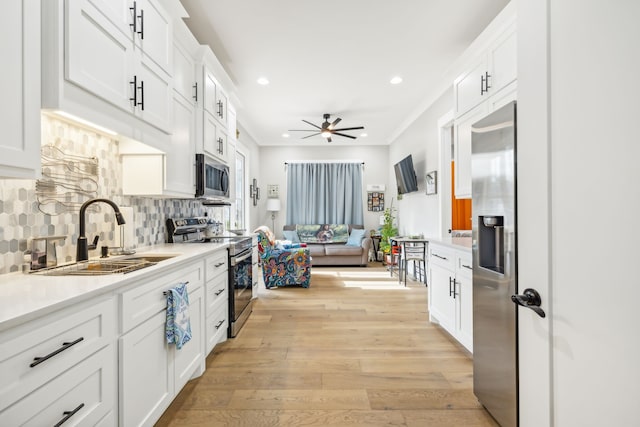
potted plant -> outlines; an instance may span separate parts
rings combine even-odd
[[[395,219],[393,207],[393,200],[390,206],[384,210],[384,221],[380,231],[381,238],[380,243],[380,249],[384,254],[384,258],[387,263],[391,261],[389,256],[391,251],[391,246],[390,237],[397,236],[398,232],[397,227],[394,226],[394,219]]]

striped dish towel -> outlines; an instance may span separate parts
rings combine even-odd
[[[192,335],[188,310],[189,302],[186,283],[182,283],[166,292],[167,303],[166,318],[166,335],[167,343],[171,344],[175,343],[177,349],[181,349],[185,343],[191,339]]]

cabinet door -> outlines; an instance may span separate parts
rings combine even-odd
[[[177,43],[174,43],[173,70],[173,75],[174,91],[183,97],[185,101],[189,102],[191,105],[195,105],[197,100],[202,95],[197,92],[203,89],[197,87],[195,72],[195,65],[193,60],[187,51]]]
[[[483,89],[482,79],[486,77],[485,74],[488,71],[486,58],[486,54],[480,58],[473,62],[471,66],[454,81],[455,116],[457,117],[465,113],[477,105],[487,97]]]
[[[201,374],[203,370],[204,357],[204,292],[201,286],[195,291],[189,294],[189,307],[188,312],[190,321],[192,336],[191,340],[184,345],[180,350],[172,346],[174,351],[175,395],[179,392],[194,374],[199,372]],[[201,367],[202,371],[198,371]]]
[[[457,296],[456,294],[457,310],[457,322],[456,337],[469,351],[473,352],[473,307],[472,284],[472,278],[468,275],[460,275],[456,277]]]
[[[111,22],[122,34],[126,35],[129,39],[133,39],[133,4],[131,0],[88,0],[88,3],[92,4],[95,8]]]
[[[65,1],[66,12],[65,63],[65,78],[110,103],[127,111],[133,111],[132,99],[134,94],[133,80],[134,68],[131,40],[110,21],[88,0]]]
[[[173,93],[171,77],[158,67],[155,63],[150,61],[147,56],[143,56],[136,70],[136,76],[138,76],[138,88],[137,97],[138,105],[135,111],[138,116],[148,123],[167,133],[171,132],[172,117],[171,112]]]
[[[216,93],[218,89],[218,84],[215,78],[211,72],[204,67],[204,82],[205,86],[203,104],[205,111],[210,113],[215,117],[217,117],[217,104],[216,106],[217,97]]]
[[[472,178],[471,173],[471,126],[486,115],[487,111],[487,106],[485,102],[478,106],[461,117],[454,122],[454,158],[455,162],[454,179],[454,193],[456,198],[471,198],[471,191],[472,193],[471,182]]]
[[[0,81],[0,91],[4,99],[0,106],[0,124],[3,130],[3,137],[0,141],[0,177],[23,178],[35,178],[39,174],[40,164],[40,13],[40,0],[23,0],[3,3],[3,9],[0,15],[0,25],[3,29],[4,35],[0,40],[0,55],[7,66],[3,67],[3,75]]]
[[[161,415],[171,402],[174,396],[174,375],[170,358],[171,353],[167,343],[165,333],[166,311],[162,311],[120,338],[120,379],[119,392],[120,414],[120,425],[127,426],[152,425]]]
[[[451,294],[452,292],[452,280],[454,276],[453,272],[431,262],[430,271],[430,291],[429,295],[430,299],[430,316],[436,319],[441,326],[455,336],[455,301]]]
[[[517,59],[516,30],[514,25],[499,37],[489,50],[489,67],[490,71],[489,86],[489,92],[492,96],[497,94],[503,88],[517,79]]]
[[[142,56],[152,61],[166,73],[171,76],[173,69],[172,60],[173,54],[173,35],[171,18],[157,0],[137,0],[138,18],[136,22],[137,28],[137,33],[134,37],[136,47],[142,51]]]
[[[194,163],[195,155],[195,113],[194,108],[190,102],[179,95],[175,93],[173,99],[173,126],[171,138],[171,144],[168,148],[166,154],[166,183],[165,188],[167,194],[180,195],[188,197],[193,197],[195,193],[195,167]]]
[[[222,156],[220,151],[220,147],[217,140],[217,131],[218,123],[213,114],[211,114],[205,111],[203,114],[204,115],[203,134],[203,149],[205,153],[218,159],[222,160]]]

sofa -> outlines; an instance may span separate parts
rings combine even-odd
[[[311,267],[309,249],[301,247],[294,247],[288,248],[280,247],[280,242],[276,241],[273,232],[266,226],[260,226],[254,231],[258,236],[258,249],[259,255],[262,265],[263,278],[267,289],[278,287],[298,285],[308,289],[310,284],[311,272]]]
[[[367,266],[370,251],[372,247],[372,239],[365,235],[364,225],[328,224],[295,224],[293,225],[284,225],[283,230],[284,238],[293,243],[299,243],[306,244],[311,257],[311,265],[316,266]]]

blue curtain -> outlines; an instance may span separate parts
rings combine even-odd
[[[287,170],[287,201],[286,224],[356,224],[363,225],[362,164],[358,163],[289,163]]]

